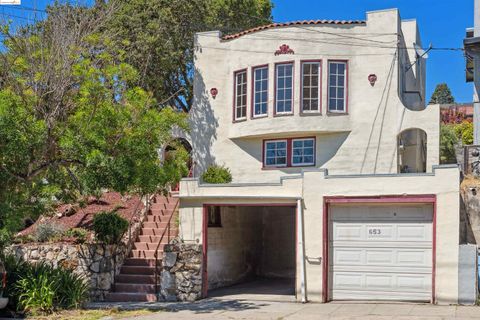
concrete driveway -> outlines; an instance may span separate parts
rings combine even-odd
[[[470,306],[435,306],[427,304],[381,303],[352,303],[304,304],[289,302],[253,300],[210,298],[194,303],[140,303],[111,305],[101,304],[96,304],[91,307],[109,307],[116,306],[122,308],[147,308],[161,310],[154,314],[133,318],[139,320],[172,319],[180,320],[187,319],[297,319],[305,320],[316,319],[352,320],[356,319],[363,320],[369,319],[376,320],[418,320],[422,319],[429,320],[466,319],[480,319],[480,307]]]

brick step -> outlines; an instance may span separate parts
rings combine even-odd
[[[139,293],[155,293],[155,285],[153,284],[142,284],[122,283],[115,283],[115,291],[118,292]],[[159,287],[158,284],[157,287]]]
[[[171,202],[162,202],[152,203],[150,207],[152,209],[158,210],[159,209],[173,209],[176,205],[177,207],[177,201],[173,201]]]
[[[142,275],[124,274],[120,274],[115,277],[115,283],[134,284],[155,284],[155,276],[153,275]]]
[[[125,265],[125,264],[121,267],[120,274],[129,274],[148,275],[154,275],[155,271],[154,262],[153,260],[152,265],[153,266],[145,266],[129,265]]]
[[[150,214],[146,216],[146,218],[145,222],[161,222],[168,223],[169,219],[171,222],[172,226],[174,226],[175,225],[174,220],[174,218],[170,219],[170,217],[174,214],[162,215],[154,215]]]
[[[163,234],[164,230],[163,228],[153,228],[143,227],[140,232],[140,235],[145,235],[160,236]],[[170,235],[178,235],[178,229],[171,228],[170,233]]]
[[[112,293],[108,293],[106,297],[106,300],[110,302],[156,302],[157,300],[156,295],[151,293],[136,293],[118,292],[114,292]]]
[[[157,248],[158,242],[153,243],[149,242],[135,242],[134,245],[134,250],[154,250]],[[166,239],[162,239],[162,241],[160,244],[159,249],[161,249],[164,245],[168,244],[168,240]]]
[[[133,249],[130,256],[133,258],[145,258],[152,259],[156,258],[154,256],[155,250],[139,250]],[[160,261],[163,256],[163,247],[161,246],[158,251],[158,255]]]
[[[157,244],[161,237],[161,235],[157,236],[151,235],[142,235],[138,236],[138,242],[142,242],[153,243]],[[174,239],[177,235],[177,231],[175,229],[175,232],[170,231],[170,240]],[[166,242],[168,237],[168,231],[165,235],[163,240],[162,241],[162,242]]]
[[[135,258],[131,257],[124,259],[124,263],[123,266],[127,266],[144,267],[154,267],[155,265],[155,259]],[[158,262],[161,263],[161,259],[159,259]]]
[[[148,215],[164,217],[169,217],[176,212],[172,210],[174,209],[173,208],[171,209],[157,209],[149,210]]]
[[[142,228],[153,228],[157,229],[161,228],[162,230],[168,227],[168,222],[150,222],[146,221],[148,222],[144,222]],[[172,223],[170,226],[171,229],[176,226]]]

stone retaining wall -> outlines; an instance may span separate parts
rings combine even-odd
[[[10,248],[13,254],[18,258],[33,263],[42,261],[54,267],[63,267],[71,270],[89,281],[90,287],[90,298],[94,301],[103,301],[106,295],[110,290],[113,283],[114,277],[119,271],[127,252],[126,245],[110,246],[99,244],[84,244],[78,245],[67,243],[56,243],[52,244],[31,244],[15,245]]]
[[[103,301],[110,290],[114,282],[114,278],[120,271],[121,266],[131,250],[136,238],[141,231],[142,223],[145,219],[149,208],[149,199],[144,208],[136,219],[132,219],[130,228],[124,236],[119,245],[114,246],[95,243],[76,244],[70,243],[30,243],[10,246],[9,250],[18,258],[28,262],[44,262],[54,267],[62,267],[67,268],[86,279],[90,285],[90,299],[93,301]]]
[[[170,242],[170,244],[164,246],[164,253],[162,263],[161,282],[161,293],[160,300],[171,301],[194,301],[202,298],[202,246],[198,244],[187,244],[176,238]]]

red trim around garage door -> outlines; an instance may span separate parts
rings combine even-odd
[[[329,236],[328,232],[329,222],[330,205],[334,204],[349,203],[361,204],[376,203],[392,204],[405,203],[418,203],[427,204],[429,203],[433,205],[432,230],[433,235],[432,244],[432,292],[431,303],[435,303],[435,285],[436,263],[436,195],[430,195],[397,195],[375,196],[358,196],[354,197],[332,196],[324,197],[323,212],[323,250],[322,283],[322,296],[323,302],[328,302],[330,298],[328,292],[329,288],[328,284],[329,278]]]

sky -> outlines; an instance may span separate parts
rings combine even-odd
[[[444,47],[461,48],[466,28],[473,26],[473,0],[320,0],[273,0],[274,5],[273,16],[275,22],[317,19],[348,20],[365,20],[367,11],[391,8],[398,8],[402,19],[417,19],[423,44],[426,48],[430,43],[435,47]],[[471,102],[473,93],[472,83],[465,83],[465,59],[462,51],[436,51],[430,52],[427,62],[427,97],[429,98],[436,85],[443,82],[448,84],[457,102]],[[22,0],[21,7],[9,6],[0,6],[0,17],[7,15],[12,19],[21,22],[27,22],[31,19],[42,17],[42,12],[36,12],[28,9],[36,8],[42,10],[48,4],[55,0]],[[82,0],[86,3],[93,0]]]

